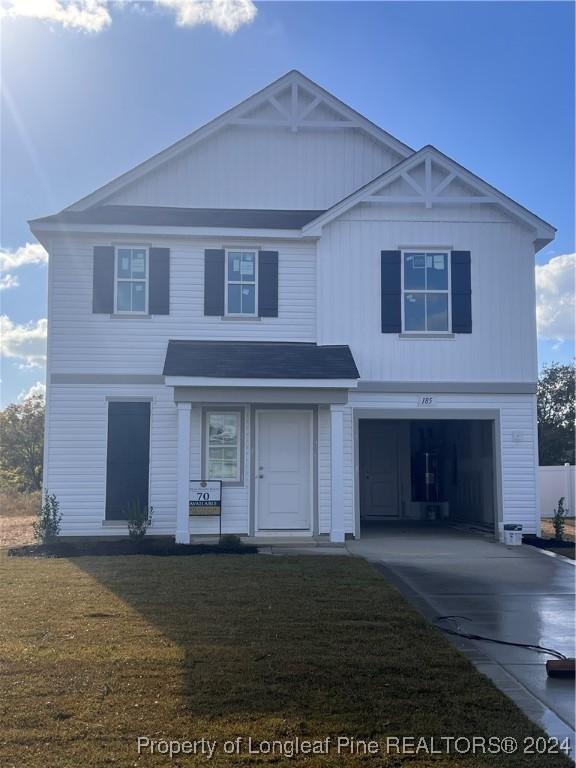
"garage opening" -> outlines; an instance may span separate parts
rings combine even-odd
[[[494,424],[493,420],[404,420],[360,419],[359,428],[360,523],[405,520],[459,522],[471,524],[494,531],[496,517]]]

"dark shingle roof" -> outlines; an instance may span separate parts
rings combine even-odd
[[[113,205],[105,205],[81,211],[63,211],[54,215],[33,220],[31,224],[45,223],[130,225],[137,224],[149,226],[204,227],[275,229],[299,229],[323,213],[318,210],[227,209],[185,208],[146,206]]]
[[[206,341],[170,340],[168,346],[163,375],[168,376],[236,378],[341,379],[359,379],[359,374],[349,347],[344,345],[322,346],[309,343],[226,341]]]

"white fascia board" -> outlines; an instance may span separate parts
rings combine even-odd
[[[538,250],[555,238],[556,229],[551,225],[451,159],[431,146],[426,146],[408,158],[379,176],[339,202],[302,228],[302,233],[306,236],[321,236],[323,226],[329,223],[362,202],[379,203],[394,202],[394,197],[387,201],[384,195],[380,201],[376,201],[372,196],[374,192],[384,185],[392,183],[402,175],[427,159],[433,160],[438,165],[444,168],[459,179],[482,193],[477,202],[482,203],[488,202],[499,207],[534,231],[534,243]],[[411,204],[422,204],[424,200],[421,196],[415,195],[413,200],[408,197],[401,202]],[[440,197],[433,201],[435,205],[444,203],[459,204],[456,198],[444,199]],[[470,204],[473,200],[463,198],[461,204]]]
[[[287,378],[283,379],[247,378],[201,377],[171,376],[165,376],[165,386],[180,387],[218,387],[241,388],[311,388],[318,389],[322,388],[337,389],[356,389],[359,381],[355,379],[299,379]]]
[[[245,239],[271,240],[269,239],[288,240],[303,239],[302,231],[298,229],[241,229],[205,227],[150,226],[142,225],[71,224],[65,223],[43,223],[30,228],[32,232],[42,243],[42,236],[46,235],[78,233],[97,236],[120,235],[151,237],[169,236],[174,237],[183,236],[203,238],[211,238],[216,237],[236,240]],[[307,236],[307,240],[318,238]]]

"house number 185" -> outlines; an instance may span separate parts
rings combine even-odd
[[[436,407],[436,401],[435,396],[429,395],[419,395],[418,402],[419,407]]]

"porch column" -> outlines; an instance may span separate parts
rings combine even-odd
[[[178,449],[177,470],[177,505],[175,543],[189,544],[190,540],[189,527],[189,502],[190,458],[191,416],[192,403],[180,402],[177,404],[178,414],[178,440],[177,445]]]
[[[343,543],[345,540],[343,494],[344,490],[343,475],[344,466],[343,445],[344,431],[343,424],[344,410],[342,406],[330,405],[331,417],[331,521],[330,540],[334,542]]]

